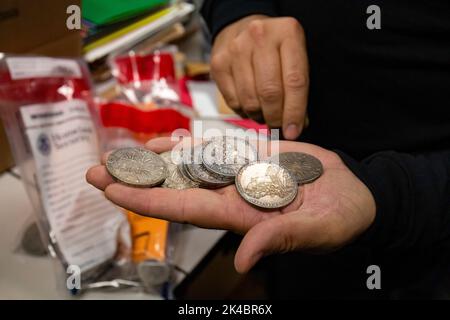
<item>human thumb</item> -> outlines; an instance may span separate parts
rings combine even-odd
[[[289,250],[289,244],[286,237],[288,231],[286,225],[288,222],[285,216],[278,216],[260,222],[250,229],[244,237],[236,253],[234,262],[236,270],[240,273],[248,272],[261,258],[269,254],[277,252],[284,252]]]
[[[324,219],[318,219],[316,214],[312,214],[304,209],[296,212],[280,215],[260,222],[250,229],[244,237],[237,251],[234,262],[236,270],[241,273],[247,272],[263,257],[275,253],[283,253],[298,250],[304,250],[314,252],[320,252],[326,248],[329,239],[327,233],[322,231],[326,228]]]

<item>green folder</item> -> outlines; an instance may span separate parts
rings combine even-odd
[[[117,22],[136,16],[142,13],[153,9],[160,6],[167,5],[171,0],[82,0],[82,14],[83,18],[88,20],[99,26]]]

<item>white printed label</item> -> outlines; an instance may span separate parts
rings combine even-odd
[[[88,168],[98,163],[98,146],[95,128],[85,101],[76,99],[62,102],[30,105],[21,108],[21,113],[36,165],[38,182],[45,211],[58,246],[68,264],[79,266],[83,272],[110,259],[115,255],[117,247],[118,229],[125,217],[117,208],[104,198],[100,191],[87,184],[85,180],[85,174]]]
[[[59,77],[82,78],[80,67],[76,61],[67,59],[40,57],[11,57],[6,59],[6,60],[12,79],[15,80],[31,78],[54,77]]]

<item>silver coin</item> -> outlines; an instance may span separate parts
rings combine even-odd
[[[183,189],[195,188],[199,187],[199,183],[196,182],[190,179],[182,172],[181,172],[179,167],[176,163],[177,159],[180,159],[180,155],[181,151],[168,151],[161,154],[160,155],[165,162],[167,166],[168,171],[168,175],[161,187],[166,188],[182,190]]]
[[[151,187],[161,184],[167,176],[167,167],[163,159],[157,154],[148,150],[140,148],[123,148],[114,151],[109,156],[106,163],[106,167],[108,171],[113,177],[119,181],[132,186],[143,187]]]
[[[22,238],[21,243],[22,247],[25,251],[25,252],[34,256],[45,256],[48,252],[47,248],[44,242],[42,241],[37,223],[31,223],[27,228]]]
[[[305,153],[297,152],[288,152],[284,153],[281,153],[270,158],[269,161],[277,163],[286,168],[296,180],[300,184],[304,184],[312,182],[321,176],[323,172],[323,168],[322,164],[319,159],[311,155]]]
[[[170,266],[166,263],[154,260],[147,260],[139,263],[137,267],[137,271],[140,278],[146,287],[151,287],[163,284],[169,280],[171,271]]]
[[[241,167],[244,165],[257,160],[257,152],[253,146],[246,140],[236,137],[227,136],[223,137],[218,137],[213,139],[206,143],[203,152],[203,162],[206,168],[210,171],[217,174],[228,177],[235,177]]]
[[[181,173],[188,179],[200,185],[201,182],[190,174],[186,167],[186,164],[182,163],[184,164],[180,164],[178,167]]]
[[[193,148],[192,153],[192,161],[189,163],[185,163],[184,168],[188,176],[200,183],[200,187],[207,188],[219,188],[233,183],[234,179],[229,177],[223,176],[207,170],[202,161],[202,156],[203,144],[197,146]]]
[[[268,162],[253,162],[242,167],[239,171],[236,177],[236,187],[240,195],[248,202],[262,208],[278,208],[286,206],[294,200],[298,191],[298,187],[296,182],[287,169],[284,168],[277,164]]]

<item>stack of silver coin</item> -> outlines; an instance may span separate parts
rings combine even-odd
[[[128,148],[118,149],[109,155],[106,165],[108,172],[118,181],[136,187],[149,187],[160,186],[164,188],[180,189],[199,188],[215,189],[235,184],[238,192],[246,201],[258,207],[270,209],[284,207],[290,203],[296,198],[298,191],[298,185],[312,182],[322,174],[323,170],[321,162],[316,158],[308,154],[296,152],[281,153],[263,161],[258,160],[258,153],[255,147],[247,140],[231,136],[214,137],[195,146],[166,152],[159,155],[151,151],[140,148]]]

